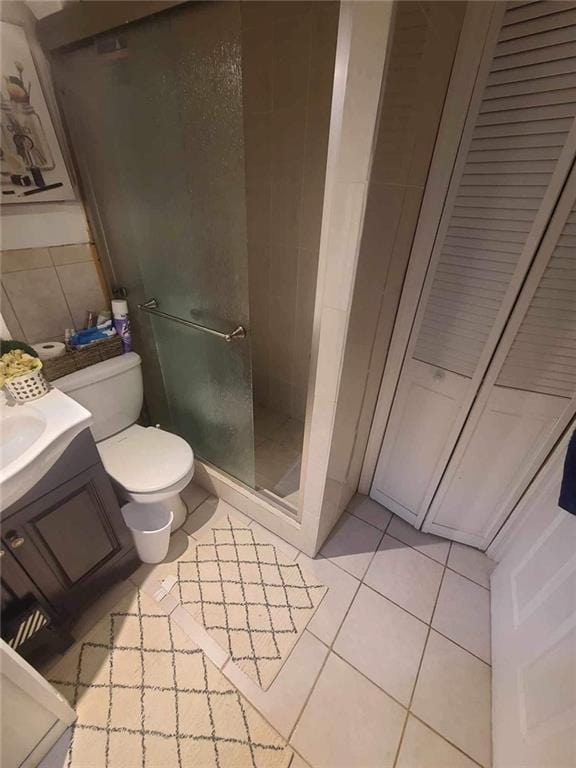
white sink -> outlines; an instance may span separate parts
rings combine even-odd
[[[10,506],[34,486],[49,470],[76,436],[91,424],[91,415],[89,411],[59,390],[53,388],[47,395],[25,404],[3,401],[0,405],[0,502],[2,510]]]

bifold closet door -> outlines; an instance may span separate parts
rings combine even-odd
[[[425,530],[485,548],[494,537],[532,478],[576,412],[576,166],[572,171],[513,312],[424,523]]]
[[[556,205],[576,154],[576,3],[535,2],[496,4],[470,103],[451,182],[437,232],[430,232],[430,264],[397,388],[371,490],[372,497],[415,525],[420,527],[444,473]],[[544,420],[555,418],[556,405],[541,415]],[[458,539],[458,524],[443,533]]]

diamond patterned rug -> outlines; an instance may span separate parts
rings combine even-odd
[[[291,561],[273,545],[265,541],[253,530],[226,516],[206,532],[194,549],[192,559],[180,559],[177,563],[177,582],[173,589],[184,607],[230,655],[232,660],[265,690],[270,686],[327,591],[326,587],[305,576],[299,564]]]
[[[151,598],[138,590],[125,598],[50,670],[50,680],[70,702],[78,714],[66,763],[67,768],[158,768],[288,768],[293,753],[281,738],[220,672]]]

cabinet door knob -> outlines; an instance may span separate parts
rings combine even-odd
[[[13,534],[7,538],[9,544],[12,549],[16,549],[20,547],[25,543],[25,539],[23,537]]]

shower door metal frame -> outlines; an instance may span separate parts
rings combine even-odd
[[[167,10],[179,5],[184,4],[190,0],[117,0],[113,2],[73,3],[62,10],[38,20],[36,26],[36,32],[43,48],[48,52],[76,44],[88,38],[120,28],[124,25]]]

